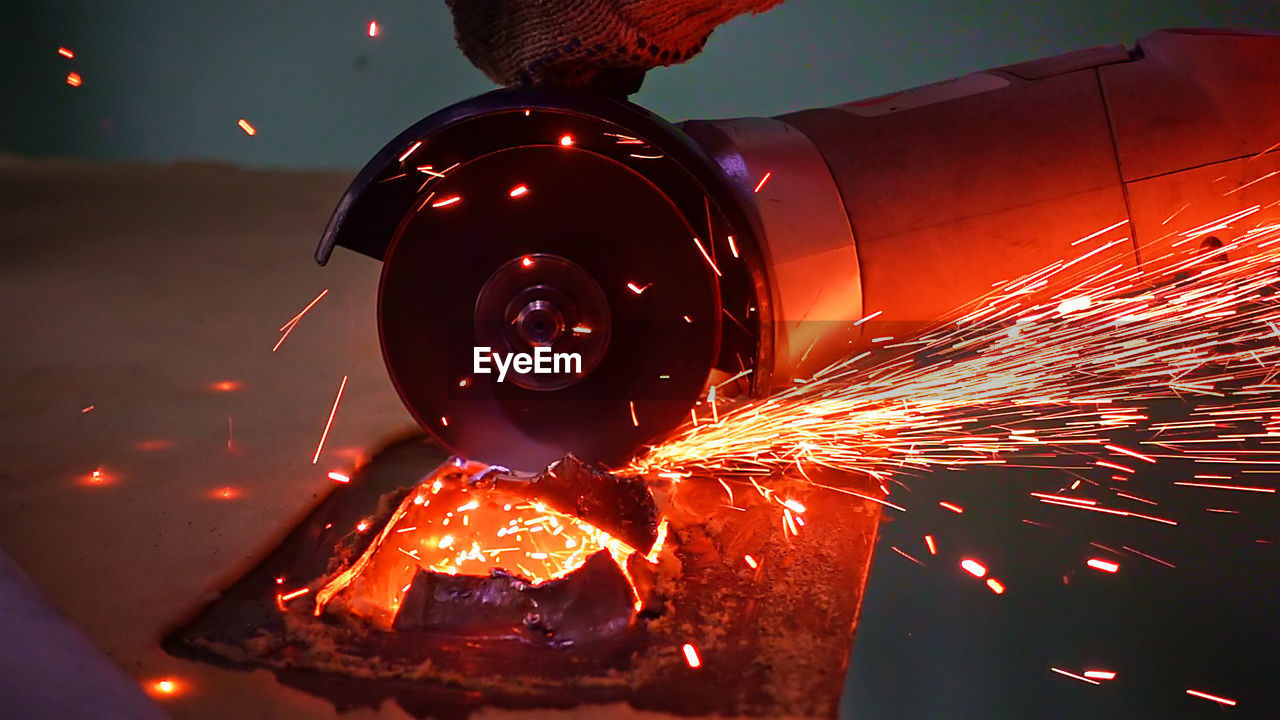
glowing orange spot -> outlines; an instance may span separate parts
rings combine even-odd
[[[528,193],[528,187],[522,184],[517,186],[513,188],[509,191],[509,196],[513,198],[517,198],[522,196]]]
[[[960,564],[963,569],[972,575],[978,578],[983,578],[987,573],[987,569],[984,565],[977,561],[972,559],[964,559]]]
[[[181,683],[174,679],[162,679],[151,682],[148,686],[150,693],[154,696],[172,696],[178,693],[182,688]]]
[[[208,493],[208,496],[213,499],[224,500],[233,500],[242,497],[243,493],[239,488],[228,486],[227,487],[219,488],[213,490]]]
[[[696,649],[692,644],[687,643],[682,646],[682,650],[686,662],[690,668],[697,669],[702,665],[701,660]]]
[[[458,384],[459,388],[464,388],[468,386],[469,384],[469,379],[465,378],[461,380],[460,380]]]
[[[534,262],[531,257],[526,256],[521,259],[521,263],[522,267],[528,268],[533,266]]]
[[[1097,558],[1091,558],[1086,563],[1088,566],[1108,573],[1114,573],[1118,571],[1119,565],[1116,563]]]
[[[149,439],[135,443],[134,447],[139,451],[148,452],[152,452],[167,449],[173,446],[173,441],[166,439]]]
[[[340,483],[350,483],[350,479],[347,475],[334,471],[336,472],[329,472],[328,477],[333,480]]]
[[[357,525],[356,528],[358,532],[365,532],[369,527],[369,522],[361,520]]]
[[[441,425],[445,427],[448,427],[448,420],[446,416],[442,416],[440,419]]]
[[[72,72],[66,76],[66,84],[72,87],[80,87],[82,84],[82,77],[78,73]]]
[[[564,147],[568,147],[574,145],[574,138],[570,135],[567,134],[562,136],[559,140],[559,144]]]
[[[377,36],[379,31],[379,27],[376,20],[371,20],[368,25],[367,32],[368,36],[372,38]]]
[[[431,207],[436,208],[451,206],[460,202],[462,198],[456,195],[435,202],[431,204]]]
[[[256,135],[256,128],[245,119],[242,118],[238,120],[238,125],[247,135],[252,136]]]
[[[65,47],[59,47],[57,53],[62,56],[69,59],[73,59],[75,55],[73,51]]]
[[[994,578],[988,578],[986,581],[987,586],[996,594],[1003,594],[1005,591],[1005,586],[999,581]]]
[[[1112,671],[1092,670],[1088,670],[1083,673],[1084,677],[1093,679],[1108,680],[1114,679],[1116,677],[1116,673]]]
[[[758,562],[750,555],[744,555],[744,560],[748,566],[754,569],[758,568]]]
[[[111,485],[115,483],[116,476],[106,471],[101,468],[97,468],[79,478],[78,484],[91,487]]]
[[[92,405],[89,405],[82,409],[81,412],[82,414],[90,412],[94,410],[96,406]]]
[[[212,383],[208,385],[208,389],[219,392],[232,392],[237,391],[243,388],[243,384],[241,382],[233,380],[225,380]]]
[[[963,508],[957,505],[944,501],[937,503],[942,507],[946,509],[950,510],[958,514],[962,514],[964,512]]]

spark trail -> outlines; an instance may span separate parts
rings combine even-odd
[[[1277,468],[1280,452],[1257,449],[1247,441],[1280,436],[1280,268],[1280,214],[1273,203],[1267,213],[1259,205],[1184,232],[1175,247],[1217,233],[1224,245],[1206,252],[1143,249],[1144,269],[1101,258],[1105,249],[1129,239],[1107,240],[1096,234],[1078,248],[1081,254],[1004,284],[898,347],[896,355],[863,353],[830,366],[793,388],[692,423],[663,444],[650,448],[628,470],[678,477],[694,474],[759,478],[812,464],[868,475],[880,484],[945,466],[982,465],[1061,466],[1063,457],[1123,480],[1141,466],[1163,456],[1218,463],[1259,471]],[[1174,421],[1153,421],[1148,406],[1159,401],[1181,402],[1183,416]],[[1147,434],[1141,448],[1126,447],[1112,437],[1122,430]]]

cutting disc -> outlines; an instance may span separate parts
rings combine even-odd
[[[461,164],[429,184],[400,225],[386,255],[379,291],[379,329],[385,362],[401,398],[420,423],[455,452],[477,460],[533,471],[568,453],[604,464],[622,464],[644,443],[684,422],[703,389],[720,347],[721,311],[717,267],[686,217],[658,187],[625,164],[567,143],[515,147],[486,154]],[[541,368],[522,365],[521,355],[542,363]]]

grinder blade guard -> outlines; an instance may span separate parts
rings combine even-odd
[[[405,131],[374,158],[349,189],[327,230],[316,258],[324,263],[336,243],[384,260],[378,299],[379,334],[386,366],[401,397],[418,422],[451,449],[465,456],[534,470],[568,453],[596,462],[623,463],[639,446],[684,422],[710,379],[739,375],[744,390],[757,383],[763,274],[751,227],[711,162],[676,129],[633,104],[602,98],[503,89],[446,109]],[[522,366],[520,354],[537,364]]]

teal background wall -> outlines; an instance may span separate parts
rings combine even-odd
[[[451,20],[442,0],[355,2],[332,0],[85,0],[56,1],[0,0],[0,152],[156,161],[193,157],[269,167],[357,167],[403,127],[443,106],[492,88],[454,47]],[[771,12],[730,22],[714,35],[703,54],[683,66],[652,71],[636,100],[671,119],[770,114],[877,95],[990,67],[1099,44],[1127,43],[1157,27],[1208,26],[1280,30],[1280,4],[1272,0],[1201,1],[1079,0],[1072,2],[913,0],[854,2],[847,0],[792,0]],[[243,116],[260,131],[248,138],[235,124]],[[63,80],[71,70],[82,74],[83,86],[72,89]],[[374,39],[365,32],[370,19],[378,20],[382,32]],[[59,45],[76,51],[74,61],[57,55]]]

